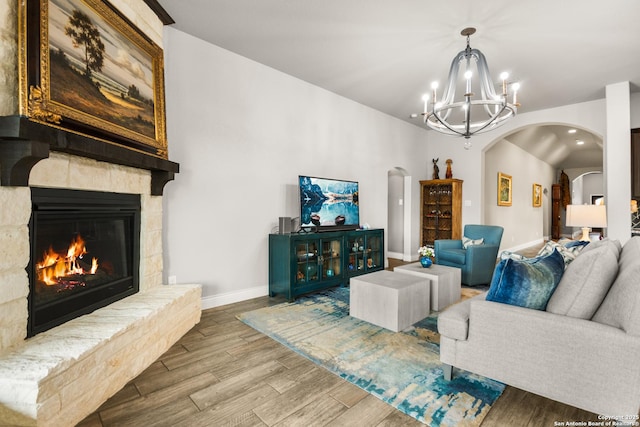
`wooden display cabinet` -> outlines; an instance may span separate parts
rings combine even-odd
[[[433,180],[420,181],[421,189],[421,234],[420,238],[421,246],[432,246],[435,240],[442,239],[462,239],[462,185],[463,181],[458,179],[439,179]]]

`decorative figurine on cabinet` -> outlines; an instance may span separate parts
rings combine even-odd
[[[435,159],[432,159],[433,165],[433,174],[432,179],[436,180],[439,179],[439,168],[437,164],[437,163],[439,160],[439,158]]]
[[[446,179],[450,179],[453,178],[452,170],[451,166],[452,162],[452,159],[447,159],[446,161],[447,167],[445,175]]]

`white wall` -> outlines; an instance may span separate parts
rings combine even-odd
[[[582,181],[582,191],[580,195],[581,200],[581,204],[591,204],[591,196],[596,195],[604,195],[604,186],[602,173],[590,173],[581,176],[580,180]]]
[[[543,237],[551,233],[548,228],[551,205],[550,206],[550,190],[555,178],[555,169],[550,165],[540,160],[506,140],[501,140],[486,151],[484,176],[485,186],[484,201],[485,209],[484,224],[499,225],[504,227],[501,249],[512,249],[531,245],[536,242],[542,242]],[[512,206],[497,206],[497,181],[498,171],[512,176]],[[547,194],[543,194],[542,207],[532,207],[532,192],[534,183],[540,184],[544,188],[548,189]]]
[[[431,158],[453,159],[453,177],[463,179],[463,223],[483,223],[485,188],[493,195],[493,189],[486,185],[485,162],[483,151],[515,131],[536,124],[564,124],[585,129],[606,137],[606,109],[605,99],[519,115],[497,131],[473,137],[471,150],[463,150],[463,140],[426,131],[165,26],[165,61],[168,133],[170,158],[181,164],[181,173],[165,187],[165,278],[175,276],[178,282],[203,282],[204,307],[265,295],[267,286],[267,236],[275,227],[279,216],[298,216],[296,178],[300,174],[358,180],[362,188],[361,221],[376,227],[387,227],[387,172],[398,166],[410,173],[412,204],[410,222],[412,241],[404,244],[417,248],[419,235],[419,180],[431,178]],[[631,98],[631,127],[640,127],[640,95],[635,93]],[[610,141],[605,140],[605,151],[628,154],[628,141]],[[622,200],[629,196],[619,195],[611,209],[622,209]]]
[[[631,129],[640,128],[640,92],[636,92],[631,94],[630,106],[631,114]]]
[[[166,26],[165,31],[165,57],[167,124],[170,158],[180,164],[180,173],[165,188],[165,277],[175,276],[178,283],[203,283],[203,307],[209,307],[267,294],[268,280],[268,234],[274,230],[280,216],[298,217],[297,178],[299,174],[360,181],[360,221],[377,228],[386,228],[388,171],[396,167],[404,168],[416,181],[427,178],[427,131],[302,81]],[[412,245],[417,251],[419,235],[418,203],[412,209]],[[419,201],[419,187],[414,185],[412,198]]]
[[[631,113],[630,86],[629,81],[606,85],[606,134],[604,156],[604,182],[606,191],[607,215],[607,236],[618,239],[623,243],[631,237],[631,224],[629,203],[631,196],[630,134],[631,124]]]

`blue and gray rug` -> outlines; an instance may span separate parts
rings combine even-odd
[[[492,405],[504,389],[504,384],[465,371],[455,370],[453,380],[448,382],[443,379],[442,365],[439,360],[439,338],[436,327],[437,317],[433,315],[415,325],[411,331],[396,333],[349,316],[349,288],[337,288],[300,298],[294,302],[281,304],[241,314],[237,317],[245,323],[361,388],[408,415],[431,426],[479,426]]]

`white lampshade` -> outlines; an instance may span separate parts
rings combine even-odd
[[[589,241],[589,227],[607,227],[606,206],[604,205],[567,205],[566,218],[566,226],[571,227],[582,227],[583,234],[580,240]]]

